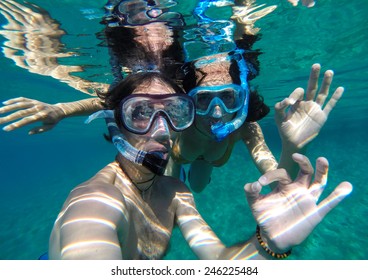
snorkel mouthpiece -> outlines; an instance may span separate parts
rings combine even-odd
[[[224,140],[227,136],[237,129],[236,127],[238,126],[240,127],[242,123],[240,120],[236,119],[235,118],[234,122],[222,123],[218,123],[214,124],[211,126],[211,130],[212,132],[215,136],[216,141],[220,142]]]
[[[249,99],[249,93],[247,93],[246,96],[245,101],[242,108],[237,113],[236,117],[231,121],[226,123],[222,123],[222,122],[214,124],[210,127],[212,132],[215,136],[216,141],[220,142],[223,140],[230,134],[239,128],[245,122],[247,115],[248,111]]]
[[[114,112],[111,110],[102,110],[90,115],[85,122],[88,123],[98,118],[104,118],[114,145],[122,156],[131,162],[145,167],[155,174],[159,175],[163,175],[168,162],[164,157],[163,153],[159,152],[148,152],[141,150],[139,150],[134,147],[126,140],[124,136],[120,131],[115,121],[114,116]]]
[[[166,167],[168,163],[168,160],[163,158],[163,154],[159,152],[148,152],[144,157],[142,163],[143,167],[144,166],[154,173],[158,175],[163,175],[165,171]]]

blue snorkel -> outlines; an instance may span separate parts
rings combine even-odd
[[[218,123],[211,126],[212,133],[215,135],[217,141],[221,141],[227,137],[230,134],[239,128],[245,121],[248,114],[249,101],[249,97],[250,93],[249,86],[247,80],[247,78],[249,71],[243,56],[244,50],[237,49],[233,52],[235,53],[231,55],[233,59],[235,59],[239,67],[241,86],[245,93],[245,97],[243,105],[241,109],[237,113],[236,117],[232,121],[225,123]]]
[[[101,110],[89,116],[85,122],[85,123],[89,123],[95,119],[100,118],[104,118],[106,122],[107,127],[113,143],[121,155],[129,161],[139,165],[144,166],[148,169],[154,173],[158,175],[163,175],[167,164],[168,160],[164,159],[162,153],[158,152],[147,152],[142,150],[138,150],[129,143],[121,132],[116,123],[114,117],[114,110]]]
[[[241,86],[244,91],[245,95],[243,106],[241,107],[232,121],[225,123],[217,123],[211,126],[211,130],[215,137],[216,141],[222,141],[230,134],[239,128],[245,122],[248,112],[250,90],[247,80],[249,70],[243,56],[244,50],[238,49],[233,39],[233,35],[234,23],[231,21],[211,19],[206,14],[207,9],[213,6],[217,7],[234,5],[234,0],[199,0],[194,10],[194,12],[198,20],[198,25],[208,29],[208,24],[212,24],[227,23],[223,26],[223,30],[218,34],[206,34],[201,36],[202,40],[211,46],[211,53],[207,56],[218,54],[224,51],[223,47],[227,50],[225,52],[232,53],[227,57],[236,61],[239,69],[240,75]],[[187,60],[190,57],[188,51],[184,49]],[[211,64],[211,59],[207,59],[203,64]],[[201,67],[200,62],[195,65]],[[191,44],[184,44],[189,47]],[[223,45],[225,41],[227,45]]]

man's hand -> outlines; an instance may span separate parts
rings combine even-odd
[[[300,170],[297,178],[293,182],[285,170],[279,169],[268,172],[262,176],[257,182],[246,184],[245,189],[247,199],[253,214],[257,222],[261,229],[262,238],[266,241],[268,247],[273,251],[277,253],[282,253],[303,242],[328,213],[340,203],[352,190],[352,185],[348,182],[343,182],[338,185],[328,197],[319,202],[319,199],[327,183],[328,161],[324,158],[318,158],[313,182],[311,183],[314,170],[308,158],[300,154],[293,154],[293,160],[299,164]],[[267,185],[278,180],[278,186],[271,192],[265,195],[260,194],[262,187]]]

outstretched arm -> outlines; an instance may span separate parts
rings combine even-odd
[[[130,219],[127,205],[121,192],[114,184],[116,177],[116,171],[110,164],[100,171],[91,179],[72,190],[56,220],[53,228],[49,243],[49,255],[50,259],[81,259],[85,260],[90,259],[102,260],[121,259],[123,258],[122,252],[127,251],[126,244],[122,238],[128,233]]]
[[[241,244],[226,248],[200,215],[196,208],[191,194],[181,194],[178,198],[179,203],[177,215],[177,222],[187,242],[200,259],[273,259],[272,252],[277,256],[282,257],[295,246],[303,242],[330,211],[352,191],[351,183],[346,182],[340,183],[329,196],[317,204],[327,182],[328,163],[323,157],[318,159],[313,183],[310,183],[314,170],[306,156],[294,153],[293,158],[300,167],[300,173],[296,180],[292,181],[284,169],[280,169],[268,172],[260,178],[257,182],[246,184],[245,189],[247,199],[253,214],[259,226],[259,231],[247,241]],[[264,195],[260,194],[262,187],[278,180],[279,184],[271,193]]]
[[[333,71],[329,70],[325,72],[321,88],[317,94],[318,86],[318,80],[320,73],[321,66],[318,64],[313,64],[311,70],[306,95],[303,88],[298,88],[293,91],[291,95],[275,105],[275,119],[282,142],[282,152],[278,168],[285,168],[294,179],[297,172],[297,165],[291,159],[291,155],[296,152],[301,153],[305,153],[307,145],[317,136],[327,120],[330,113],[343,94],[345,88],[338,87],[330,98],[326,103],[333,77]]]
[[[263,174],[267,172],[272,170],[277,169],[278,164],[274,156],[266,143],[262,130],[260,126],[257,122],[253,122],[249,123],[245,123],[242,127],[241,131],[241,135],[242,139],[246,146],[251,156],[254,163],[259,171]]]
[[[6,131],[11,131],[36,122],[42,122],[42,125],[33,128],[28,131],[30,135],[44,132],[51,129],[61,120],[66,117],[73,116],[82,116],[91,114],[104,108],[100,98],[93,98],[67,103],[48,104],[40,101],[21,97],[2,102],[6,106],[0,107],[0,114],[11,113],[4,117],[0,117],[0,124],[11,122],[13,122],[2,129]]]

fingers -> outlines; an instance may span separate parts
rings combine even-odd
[[[16,97],[18,98],[14,98],[1,102],[5,105],[10,105],[15,103],[24,102],[30,102],[35,100],[23,97]],[[1,107],[0,109],[1,111]]]
[[[309,160],[306,156],[296,153],[295,152],[292,156],[293,160],[297,163],[298,163],[300,169],[297,177],[295,181],[303,185],[309,186],[310,181],[313,175],[314,170]]]
[[[344,91],[344,88],[342,87],[338,87],[327,104],[323,110],[326,116],[327,117],[331,111],[335,106],[336,104],[342,96]]]
[[[23,127],[23,126],[31,124],[36,122],[40,120],[41,116],[38,114],[34,114],[36,115],[29,116],[22,119],[16,122],[10,124],[4,127],[3,128],[4,131],[10,131]]]
[[[282,184],[288,184],[292,182],[292,181],[289,175],[286,171],[285,169],[276,169],[266,173],[259,178],[258,181],[262,186],[265,186],[277,181],[281,183]]]
[[[341,182],[335,189],[331,194],[318,205],[318,212],[320,216],[322,219],[334,208],[348,195],[352,192],[353,188],[353,186],[348,182]]]
[[[5,117],[0,118],[0,124],[1,124],[14,121],[21,118],[28,117],[36,113],[34,109],[32,107],[31,109],[23,110],[16,112]],[[10,125],[3,127],[3,130],[7,131],[12,130]]]
[[[0,117],[0,124],[13,121],[20,118],[28,116],[32,114],[35,114],[38,110],[35,108],[31,108],[36,106],[36,104],[34,100],[26,98],[20,97],[18,98],[11,99],[2,103],[7,106],[5,106],[0,108],[0,114],[3,114],[11,112],[11,111],[20,110],[9,115],[4,117]]]
[[[290,94],[291,95],[280,102],[279,102],[275,104],[275,108],[276,118],[283,119],[285,119],[286,115],[286,110],[288,106],[290,106],[294,105],[297,101],[301,101],[303,99],[304,95],[304,89],[302,88],[297,88]]]
[[[12,111],[16,111],[17,109],[17,112],[15,112],[10,115],[3,117],[0,118],[0,123],[8,122],[16,119],[22,117],[26,116],[35,111],[33,103],[26,102],[19,103],[10,105],[0,108],[0,114],[8,113]]]
[[[292,181],[290,177],[287,173],[285,169],[278,169],[267,172],[263,175],[255,182],[246,184],[244,188],[249,205],[251,205],[258,200],[260,196],[260,192],[263,186],[266,186],[276,181],[280,182],[282,184],[286,184],[284,185],[291,183]]]
[[[324,76],[321,88],[318,94],[316,99],[316,103],[320,105],[322,107],[329,93],[329,89],[332,82],[333,76],[334,74],[332,70],[327,70],[324,75]]]
[[[307,88],[306,98],[307,102],[309,100],[314,100],[318,87],[318,80],[320,73],[321,65],[316,63],[317,64],[313,64],[311,70]]]
[[[328,96],[331,84],[333,79],[334,73],[332,70],[328,70],[325,72],[321,87],[317,95],[316,94],[318,87],[318,79],[320,72],[321,67],[320,64],[313,64],[309,79],[307,91],[306,96],[306,101],[313,101],[315,98],[315,102],[322,108]],[[334,94],[326,105],[324,111],[328,115],[342,95],[344,90],[341,86],[334,93]]]
[[[321,157],[317,159],[316,164],[316,172],[314,177],[314,181],[309,188],[311,195],[313,195],[317,202],[327,183],[328,171],[329,164],[326,158]]]
[[[262,185],[257,181],[258,182],[251,183],[247,183],[244,188],[246,196],[248,203],[250,206],[254,204],[258,199],[260,195],[260,192],[262,188]]]

